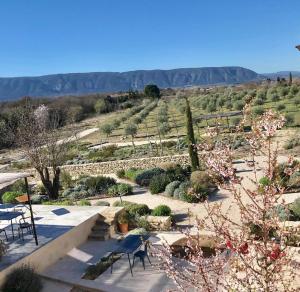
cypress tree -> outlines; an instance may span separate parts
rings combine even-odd
[[[292,85],[292,73],[290,71],[289,76],[289,85]]]
[[[188,150],[191,162],[191,166],[193,171],[199,169],[199,161],[197,151],[198,150],[194,147],[195,143],[194,132],[193,128],[192,115],[188,99],[186,97],[186,106],[185,110],[186,116],[186,126],[187,134]]]

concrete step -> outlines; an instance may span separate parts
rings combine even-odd
[[[92,231],[101,231],[105,232],[108,231],[109,227],[110,226],[104,225],[96,225],[92,227]]]
[[[101,241],[108,240],[109,238],[109,234],[107,232],[99,231],[93,231],[88,237],[89,240],[97,240]]]

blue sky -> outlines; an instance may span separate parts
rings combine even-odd
[[[139,69],[164,69],[184,67],[221,66],[234,65],[247,67],[260,73],[284,70],[300,70],[300,53],[293,47],[300,42],[300,0],[206,0],[44,0],[2,0],[0,4],[0,76],[31,76],[58,73],[105,71],[123,71]]]

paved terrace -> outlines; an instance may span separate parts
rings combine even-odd
[[[72,229],[73,227],[77,226],[99,212],[103,211],[106,207],[101,207],[97,206],[91,207],[65,206],[32,205],[35,219],[36,228],[39,244],[37,247],[33,237],[30,233],[24,236],[24,241],[18,238],[17,231],[17,224],[14,224],[15,236],[14,241],[12,238],[10,223],[5,221],[1,222],[1,228],[5,227],[6,229],[9,241],[8,244],[8,252],[3,257],[0,263],[0,271],[4,269],[32,253],[38,249]],[[4,233],[1,233],[1,238],[4,239]]]

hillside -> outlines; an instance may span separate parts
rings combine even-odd
[[[231,84],[248,82],[259,78],[259,74],[251,70],[240,67],[206,67],[204,68],[186,68],[167,70],[143,70],[124,72],[106,72],[84,73],[76,73],[48,75],[36,77],[20,77],[0,78],[0,100],[8,100],[26,96],[36,97],[40,96],[57,96],[71,94],[79,94],[101,92],[109,92],[126,91],[130,89],[143,89],[146,84],[153,83],[162,88],[173,87],[181,87],[197,85]]]

